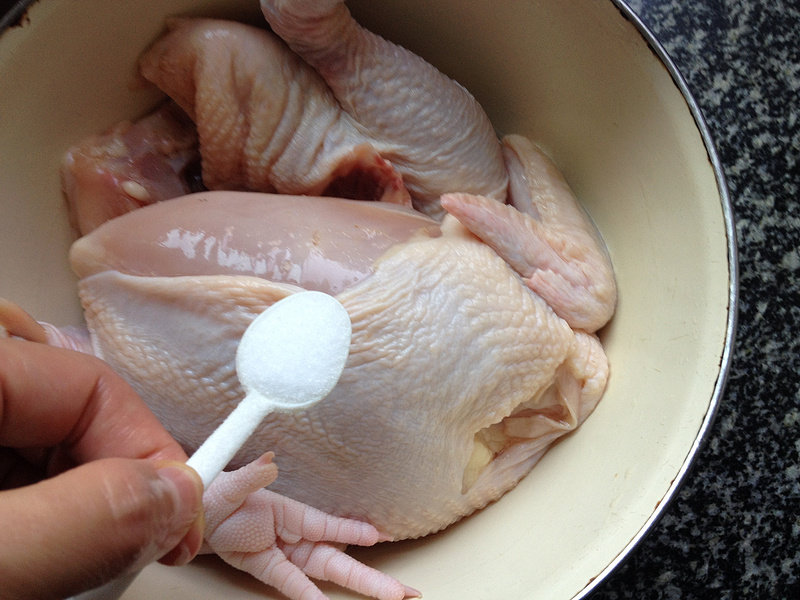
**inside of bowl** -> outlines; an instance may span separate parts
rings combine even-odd
[[[524,598],[535,592],[550,598],[570,598],[578,594],[621,553],[651,517],[691,452],[715,389],[726,338],[729,293],[728,238],[716,180],[700,134],[685,101],[661,62],[611,2],[471,2],[411,0],[375,3],[348,2],[362,23],[419,53],[465,85],[482,102],[500,133],[523,133],[540,143],[559,165],[602,232],[615,265],[620,293],[617,316],[602,333],[613,371],[605,399],[578,432],[554,447],[520,485],[497,503],[441,533],[425,539],[354,551],[358,557],[421,590],[429,598]],[[33,5],[28,20],[0,36],[0,295],[20,303],[38,318],[60,324],[79,324],[82,319],[65,253],[72,241],[58,175],[59,158],[72,143],[121,119],[139,116],[157,102],[159,96],[135,78],[135,57],[159,33],[168,14],[193,13],[259,20],[256,1],[143,0],[134,6],[118,0],[42,0]],[[208,558],[181,569],[151,566],[135,582],[124,598],[158,597],[167,585],[173,598],[270,598],[278,594]],[[333,598],[353,597],[329,585],[323,588]]]

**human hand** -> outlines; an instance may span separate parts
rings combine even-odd
[[[202,484],[197,473],[185,465],[186,455],[142,402],[136,393],[102,361],[87,355],[16,339],[0,339],[0,583],[0,598],[62,598],[97,586],[123,574],[135,572],[156,559],[165,564],[185,564],[199,552],[203,536]]]

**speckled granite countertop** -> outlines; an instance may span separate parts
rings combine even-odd
[[[729,381],[710,434],[683,486],[657,525],[620,568],[596,589],[590,600],[629,598],[800,598],[800,267],[800,4],[795,0],[693,0],[632,0],[628,3],[660,41],[678,67],[705,116],[721,160],[734,209],[739,249],[740,287],[739,326]]]

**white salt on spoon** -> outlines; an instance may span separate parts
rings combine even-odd
[[[290,412],[307,408],[323,399],[336,385],[348,357],[351,335],[351,323],[345,308],[330,295],[309,290],[290,295],[265,310],[247,328],[239,344],[236,355],[236,369],[239,380],[246,393],[245,397],[191,457],[186,463],[199,472],[206,490],[270,411]]]

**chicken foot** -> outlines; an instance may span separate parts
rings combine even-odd
[[[274,587],[291,599],[324,600],[324,596],[309,578],[332,582],[378,600],[398,600],[420,596],[419,592],[378,571],[360,563],[346,554],[342,548],[348,544],[370,546],[382,540],[379,532],[367,523],[331,516],[318,510],[265,489],[278,475],[277,467],[272,463],[272,453],[267,453],[258,459],[234,471],[220,474],[204,495],[206,526],[206,540],[210,549],[234,567],[249,573],[264,583]]]

